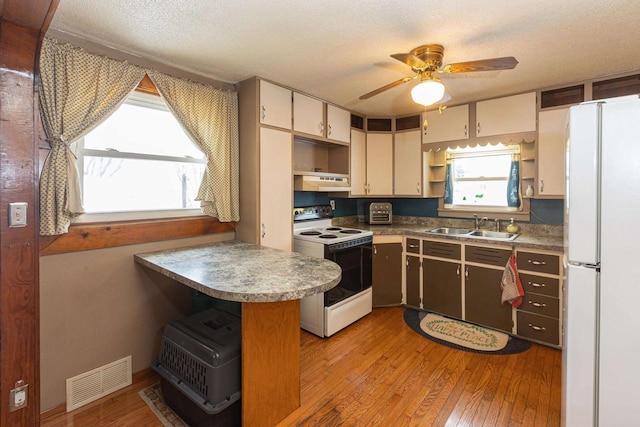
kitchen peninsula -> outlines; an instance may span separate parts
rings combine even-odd
[[[227,241],[216,244],[176,249],[135,255],[136,262],[201,292],[214,297],[242,303],[242,419],[245,426],[273,425],[285,417],[300,405],[300,346],[299,299],[331,289],[341,280],[341,268],[336,264],[327,260],[269,248],[238,241]]]

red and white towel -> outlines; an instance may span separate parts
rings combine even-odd
[[[501,299],[502,303],[509,302],[512,306],[516,308],[520,306],[523,300],[524,292],[522,284],[518,274],[517,267],[516,257],[513,253],[506,264],[500,285],[500,289],[502,290],[502,295]]]

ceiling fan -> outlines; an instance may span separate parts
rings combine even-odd
[[[432,105],[444,98],[446,91],[444,84],[433,73],[455,73],[513,69],[519,63],[513,56],[455,63],[442,66],[442,62],[444,54],[444,46],[436,44],[418,46],[407,53],[391,54],[393,58],[409,65],[416,75],[411,77],[405,77],[360,96],[360,100],[364,100],[401,84],[420,78],[420,83],[412,89],[411,94],[414,102],[426,106]]]

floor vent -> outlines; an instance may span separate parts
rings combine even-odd
[[[132,359],[130,355],[124,358],[66,380],[66,391],[67,413],[96,400],[120,389],[132,384]]]

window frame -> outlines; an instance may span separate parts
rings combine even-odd
[[[201,208],[191,208],[189,209],[158,209],[102,212],[90,212],[82,214],[73,220],[73,224],[89,224],[114,221],[128,221],[194,217],[203,215]],[[199,159],[188,156],[172,156],[129,152],[112,149],[101,150],[84,148],[84,137],[73,143],[72,150],[77,159],[78,172],[82,193],[84,197],[84,156],[106,158],[163,161],[206,165],[206,158]],[[170,112],[169,108],[159,95],[148,88],[143,89],[137,89],[131,93],[123,103]]]

